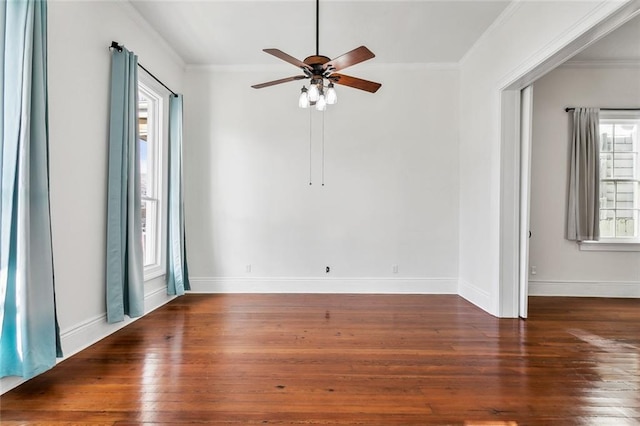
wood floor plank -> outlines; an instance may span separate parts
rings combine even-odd
[[[3,425],[112,425],[247,424],[347,424],[385,425],[432,424],[481,426],[550,425],[640,425],[640,303],[639,299],[530,298],[530,318],[526,321],[494,318],[455,295],[237,295],[188,295],[175,300],[44,373],[0,397],[0,419]]]

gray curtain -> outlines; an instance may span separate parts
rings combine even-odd
[[[569,172],[567,231],[567,240],[582,241],[599,240],[599,108],[576,108],[573,113],[571,146]]]
[[[190,289],[187,267],[184,222],[183,197],[182,166],[182,135],[183,113],[183,100],[182,95],[171,95],[169,105],[169,163],[168,194],[169,198],[168,207],[168,266],[167,293],[171,295],[183,295],[185,291]]]
[[[144,295],[141,211],[141,198],[138,115],[137,56],[126,49],[112,49],[110,110],[107,221],[106,296],[107,306],[107,321],[112,323],[124,320],[124,315],[135,317],[144,315]]]
[[[47,2],[38,0],[0,2],[0,48],[3,52],[3,61],[0,67],[0,132],[2,139],[0,154],[0,218],[0,377],[13,375],[30,378],[54,366],[57,356],[62,356],[59,332],[56,318],[49,195],[47,72]]]

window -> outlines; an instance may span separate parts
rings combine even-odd
[[[600,123],[600,243],[618,244],[623,243],[640,243],[639,221],[640,201],[640,115],[634,112],[602,111]]]
[[[138,102],[140,158],[142,213],[142,237],[145,280],[157,277],[165,273],[165,252],[163,243],[166,238],[163,225],[165,221],[166,210],[163,206],[164,190],[164,169],[162,159],[166,139],[164,129],[166,125],[163,97],[141,76],[138,86]]]

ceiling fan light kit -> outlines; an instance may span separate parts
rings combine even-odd
[[[368,48],[361,46],[332,60],[328,57],[319,54],[319,0],[316,0],[316,54],[308,57],[301,61],[292,56],[285,53],[278,49],[271,48],[262,50],[301,69],[303,74],[251,86],[258,89],[301,79],[310,79],[309,88],[303,85],[299,98],[298,104],[300,108],[308,108],[313,105],[316,110],[324,111],[327,105],[337,104],[337,93],[333,84],[343,85],[372,93],[374,93],[381,87],[380,83],[370,81],[337,73],[343,69],[370,59],[376,56]]]
[[[315,106],[316,110],[323,111],[325,110],[327,105],[332,105],[337,103],[337,94],[332,82],[329,82],[325,89],[323,80],[311,80],[309,90],[303,85],[299,99],[299,108],[307,108],[311,106]]]

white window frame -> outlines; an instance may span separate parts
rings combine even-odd
[[[148,133],[154,132],[155,146],[147,145],[147,174],[153,173],[155,178],[152,184],[147,190],[151,196],[147,198],[143,196],[143,200],[155,200],[156,205],[155,218],[155,225],[156,237],[152,243],[155,256],[155,262],[144,266],[144,282],[166,275],[167,255],[166,245],[167,237],[166,233],[167,215],[167,162],[166,164],[168,141],[168,92],[153,79],[144,72],[139,72],[138,77],[138,92],[144,94],[145,98],[149,99],[154,108],[154,117],[148,120]],[[151,110],[148,115],[151,116]]]
[[[640,251],[640,236],[635,238],[630,237],[608,238],[602,238],[598,241],[584,241],[579,243],[580,250],[585,251]],[[627,110],[609,111],[604,110],[600,112],[600,122],[610,120],[640,120],[640,111]],[[640,179],[640,164],[636,164],[636,179]],[[638,154],[638,163],[640,163],[640,154]],[[640,146],[640,141],[637,142]]]

